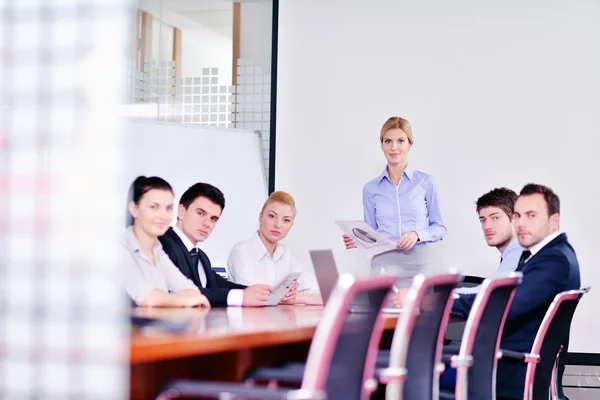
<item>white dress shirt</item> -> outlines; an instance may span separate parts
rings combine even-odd
[[[270,256],[257,232],[251,238],[238,243],[233,247],[228,260],[228,270],[232,281],[242,285],[265,284],[273,287],[289,274],[293,272],[300,272],[301,274],[298,280],[298,292],[313,294],[321,294],[312,268],[306,268],[297,260],[293,257],[288,247],[278,242],[272,257]]]
[[[228,293],[227,298],[227,302],[228,306],[241,306],[243,303],[243,289],[231,289]],[[193,244],[191,240],[180,230],[174,225],[173,231],[177,234],[184,244],[189,252],[193,249],[199,247]],[[207,282],[207,277],[203,267],[199,259],[197,268],[201,284],[205,289]]]

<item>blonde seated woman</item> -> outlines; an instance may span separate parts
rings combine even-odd
[[[247,285],[262,284],[273,286],[277,285],[284,277],[293,272],[300,272],[296,297],[293,304],[322,305],[323,303],[314,273],[311,268],[306,268],[297,260],[293,257],[289,248],[279,242],[286,237],[293,225],[296,214],[295,200],[288,193],[280,191],[273,192],[265,203],[259,215],[259,229],[253,237],[236,244],[229,255],[228,268],[231,280],[239,284]]]

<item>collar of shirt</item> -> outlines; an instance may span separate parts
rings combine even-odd
[[[539,242],[527,249],[531,252],[531,256],[529,258],[533,257],[536,253],[537,253],[545,246],[554,239],[562,233],[559,231],[549,235],[545,238]]]
[[[504,259],[512,252],[516,250],[522,251],[523,249],[520,244],[517,237],[514,237],[509,244],[505,249],[501,256],[503,260]]]
[[[184,233],[175,226],[171,229],[177,234],[184,244],[189,252],[193,249],[197,247],[192,242]]]
[[[277,243],[272,259],[267,250],[257,231],[253,237],[251,248],[252,253],[259,261],[266,257],[271,258],[276,264],[282,258],[285,252],[285,247],[281,244]]]
[[[415,170],[411,166],[410,164],[407,164],[403,172],[403,175],[407,177],[410,180],[412,180],[414,175]],[[386,178],[391,182],[388,171],[388,167],[386,166],[383,171],[379,178],[379,182],[380,182],[385,178]]]
[[[141,247],[133,231],[133,226],[129,226],[126,230],[124,234],[124,241],[127,247],[131,250],[136,253],[141,253]],[[154,253],[157,249],[162,249],[162,246],[159,240],[156,240],[152,249]]]

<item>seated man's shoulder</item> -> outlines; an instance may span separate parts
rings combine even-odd
[[[166,232],[166,233],[161,236],[158,237],[158,239],[163,245],[172,243],[175,240],[169,235],[169,231]]]
[[[569,279],[573,270],[578,270],[578,263],[574,252],[560,247],[561,246],[553,246],[555,247],[544,249],[531,260],[530,267],[525,270],[524,273],[532,272],[536,270],[541,272],[543,271],[546,276],[554,280],[559,279]]]
[[[575,257],[575,252],[571,245],[567,242],[559,242],[553,246],[549,247],[548,246],[540,250],[539,255],[546,259],[550,258],[554,258],[560,261],[570,261]]]
[[[568,253],[563,249],[555,247],[550,248],[546,248],[541,250],[536,256],[532,258],[531,263],[532,265],[541,264],[548,264],[550,263],[559,265],[564,264],[569,262]]]

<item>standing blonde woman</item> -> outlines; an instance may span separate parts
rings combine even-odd
[[[259,215],[259,229],[253,237],[236,244],[230,254],[228,261],[228,268],[232,281],[244,285],[265,284],[274,287],[288,274],[294,272],[302,272],[299,278],[296,297],[291,302],[301,304],[322,305],[322,300],[314,273],[311,269],[304,267],[298,260],[293,257],[289,248],[280,242],[286,237],[293,225],[296,214],[295,200],[287,192],[277,191],[269,196]]]
[[[391,117],[384,124],[380,133],[381,148],[387,162],[382,174],[365,184],[363,191],[364,220],[367,224],[387,238],[396,243],[397,251],[387,252],[374,257],[371,262],[373,267],[410,278],[424,269],[428,263],[427,244],[443,239],[447,231],[443,220],[438,189],[432,176],[417,170],[408,164],[408,158],[414,139],[410,123],[405,119],[398,117]],[[347,249],[356,247],[352,238],[347,235],[342,235]]]

